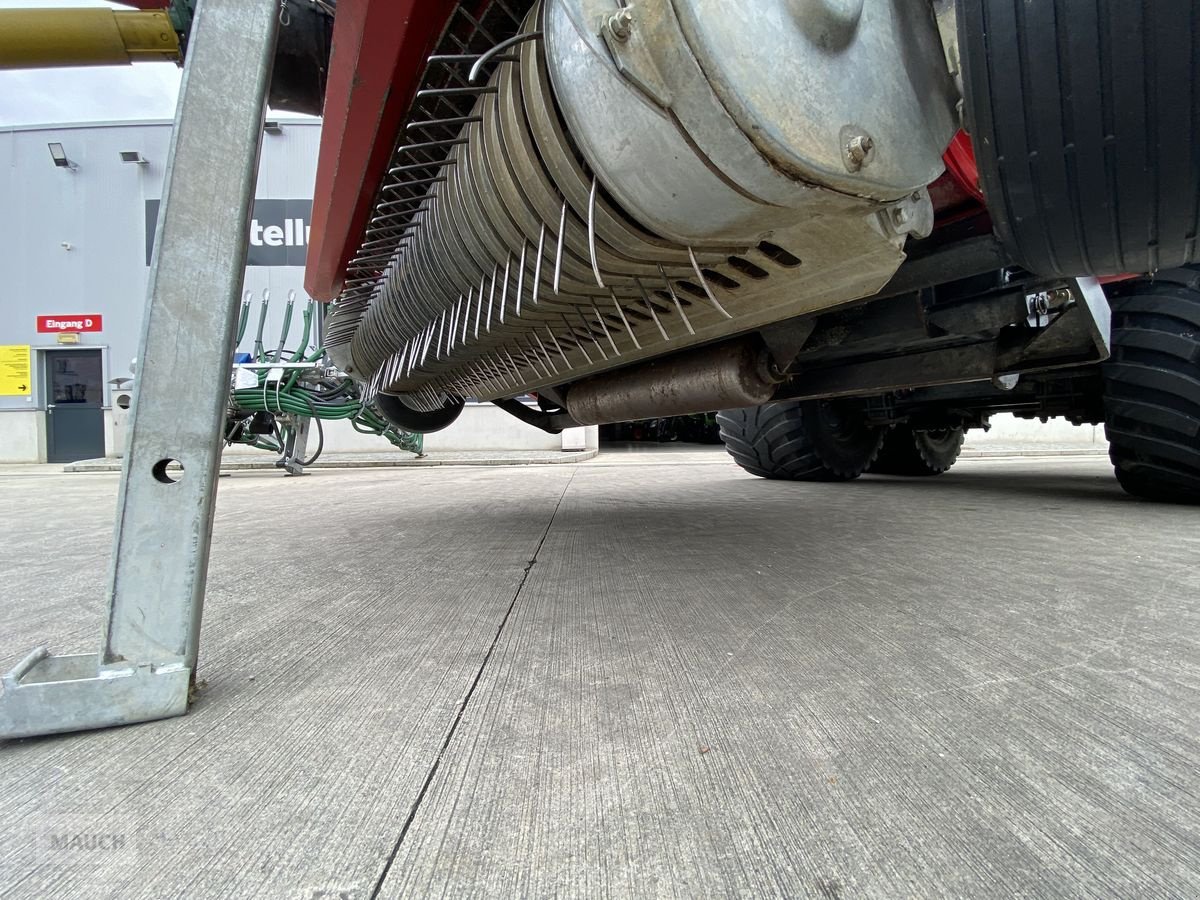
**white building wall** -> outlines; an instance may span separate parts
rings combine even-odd
[[[34,463],[45,460],[46,455],[45,422],[44,412],[37,410],[8,409],[0,412],[0,462],[25,463]]]
[[[1030,450],[1051,445],[1066,445],[1072,447],[1094,446],[1099,451],[1105,449],[1107,442],[1103,426],[1075,425],[1063,418],[1053,418],[1046,422],[1019,418],[1007,413],[992,415],[990,422],[991,427],[987,432],[978,429],[968,432],[967,443],[970,447],[986,448],[990,445],[1029,445]]]

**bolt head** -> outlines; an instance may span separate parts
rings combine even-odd
[[[848,140],[844,147],[847,166],[851,171],[856,171],[866,165],[870,154],[874,147],[873,137],[864,133],[852,135]]]
[[[622,7],[610,16],[606,22],[606,26],[611,35],[618,40],[623,41],[628,40],[632,33],[633,18],[631,7]]]

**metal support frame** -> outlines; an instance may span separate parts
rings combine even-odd
[[[311,426],[313,421],[312,417],[298,417],[292,438],[285,447],[282,467],[289,476],[301,476],[306,474],[303,461],[307,458],[307,444]]]
[[[237,322],[259,149],[278,24],[278,0],[201,0],[190,45],[170,151],[144,319],[130,446],[123,468],[108,592],[108,612],[100,653],[56,657],[39,647],[4,677],[0,706],[0,737],[9,738],[88,729],[145,721],[185,713],[196,662],[234,335]],[[173,460],[182,464],[182,473],[167,467]]]
[[[1074,369],[1103,362],[1110,354],[1111,312],[1105,295],[1096,278],[1078,278],[1060,284],[1018,286],[1015,294],[1024,313],[1024,297],[1047,292],[1054,295],[1054,315],[1041,327],[978,339],[964,346],[928,346],[897,355],[880,356],[876,349],[856,357],[849,355],[831,360],[826,358],[806,369],[803,353],[800,364],[773,399],[807,399],[875,395],[898,390],[908,390],[980,381],[992,381],[1009,386],[1017,383],[1016,377],[1062,369]],[[1014,304],[999,294],[989,294],[989,302],[1015,316]],[[979,326],[979,331],[998,330],[999,322]],[[936,321],[952,322],[947,315]],[[965,306],[959,309],[967,314],[972,311]]]

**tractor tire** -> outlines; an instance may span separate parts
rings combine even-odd
[[[1103,366],[1105,422],[1110,457],[1121,485],[1130,494],[1151,500],[1200,504],[1200,266],[1160,272],[1153,278],[1141,278],[1111,286],[1109,293],[1113,313],[1112,356]]]
[[[959,457],[965,437],[965,431],[961,428],[950,428],[934,430],[913,430],[910,426],[899,425],[890,430],[885,437],[879,455],[868,471],[878,474],[918,477],[940,475],[952,467]]]
[[[861,475],[875,459],[883,440],[884,429],[868,425],[854,405],[842,402],[810,400],[774,402],[755,407],[721,411],[717,416],[720,438],[737,464],[751,474],[770,479],[813,481],[849,481]]]
[[[1200,261],[1197,239],[1200,211],[1200,22],[1195,0],[958,0],[957,11],[965,95],[965,125],[973,144],[980,180],[996,234],[1014,261],[1037,275],[1075,276],[1149,272]]]

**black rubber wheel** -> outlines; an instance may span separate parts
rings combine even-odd
[[[867,424],[860,411],[853,404],[840,401],[782,401],[749,408],[726,410],[716,414],[720,437],[730,455],[746,471],[764,478],[813,481],[848,481],[865,472],[879,451],[885,430]]]
[[[1200,260],[1197,237],[1200,184],[1200,7],[1192,0],[959,0],[957,9],[965,92],[966,127],[972,138],[981,181],[996,233],[1016,262],[1037,274],[1070,276],[1149,272]]]
[[[869,469],[872,473],[914,477],[939,475],[948,470],[958,459],[966,435],[963,428],[950,428],[914,431],[910,426],[900,425],[890,430],[885,436],[879,455]]]
[[[1109,292],[1113,311],[1112,356],[1103,366],[1105,425],[1117,478],[1128,493],[1147,499],[1200,504],[1200,266],[1159,272],[1153,280],[1146,278],[1113,285]]]
[[[379,393],[373,401],[382,416],[395,426],[405,431],[416,434],[427,434],[441,430],[452,424],[460,416],[465,404],[461,401],[431,412],[419,411],[405,404],[400,397]]]

